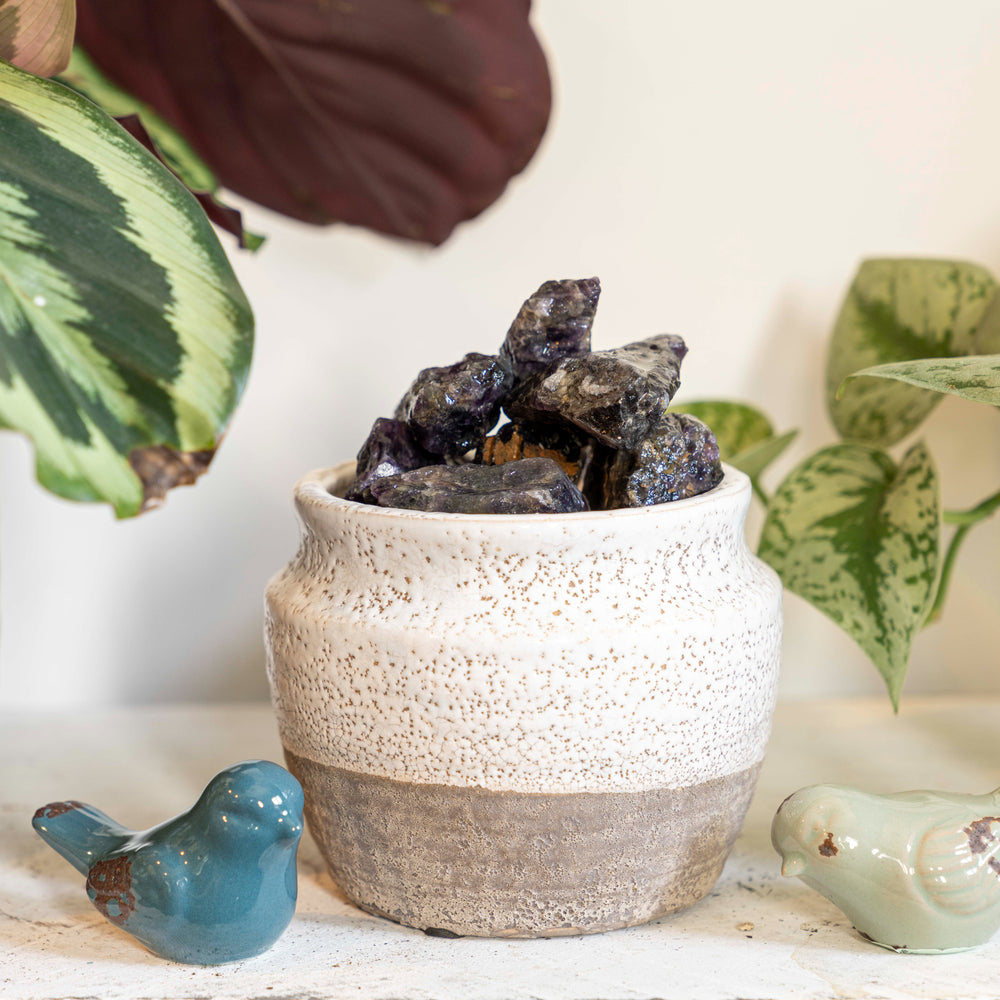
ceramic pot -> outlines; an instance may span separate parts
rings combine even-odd
[[[748,477],[730,467],[718,488],[692,499],[645,508],[553,515],[459,515],[376,508],[339,499],[353,475],[353,462],[304,476],[294,490],[302,531],[298,555],[268,585],[265,614],[269,678],[287,764],[305,788],[307,821],[336,882],[363,909],[412,926],[460,935],[541,936],[594,932],[641,923],[694,903],[711,889],[743,822],[769,734],[778,671],[781,622],[779,580],[747,549],[742,528],[751,493]]]

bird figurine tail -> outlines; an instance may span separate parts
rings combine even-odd
[[[47,804],[38,809],[32,819],[33,827],[43,840],[74,866],[79,872],[86,875],[93,864],[100,858],[123,847],[130,838],[131,832],[95,807],[71,800]]]

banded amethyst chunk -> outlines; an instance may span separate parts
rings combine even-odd
[[[687,414],[667,414],[661,432],[643,441],[637,450],[618,450],[608,467],[605,482],[604,506],[608,509],[649,505],[693,497],[717,486],[724,479],[715,435],[704,423]]]
[[[407,422],[417,444],[425,450],[439,456],[456,456],[479,446],[499,416],[501,402],[513,383],[513,376],[506,363],[496,356],[470,353],[454,365],[428,368],[421,371],[397,407],[394,418]]]
[[[374,423],[368,437],[358,453],[356,478],[345,494],[345,499],[369,503],[375,503],[369,487],[377,479],[439,463],[440,458],[426,452],[416,443],[407,424],[403,421],[379,417]]]
[[[427,467],[372,482],[371,491],[380,506],[451,513],[492,514],[562,513],[587,509],[587,503],[581,493],[554,461],[544,458],[528,458],[493,466],[468,465]]]
[[[664,334],[618,348],[565,359],[517,384],[503,406],[510,417],[537,421],[558,420],[574,424],[612,448],[635,450],[646,437],[658,432],[664,413],[679,385],[679,368],[686,346],[678,335]]]
[[[599,278],[554,280],[543,283],[536,292],[523,303],[499,352],[519,379],[545,369],[562,358],[586,354],[590,349],[590,334],[601,290]]]

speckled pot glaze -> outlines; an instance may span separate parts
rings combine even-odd
[[[701,496],[655,507],[558,515],[486,516],[427,513],[371,507],[339,499],[354,470],[350,463],[304,476],[294,491],[303,530],[298,554],[267,588],[266,634],[270,685],[288,765],[306,789],[306,816],[335,880],[358,906],[413,926],[461,935],[540,936],[600,931],[640,923],[692,904],[712,887],[743,822],[769,732],[778,671],[781,624],[779,581],[747,548],[742,529],[751,494],[748,478],[728,466],[723,484]]]

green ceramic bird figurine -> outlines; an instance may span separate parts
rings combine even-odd
[[[815,785],[795,792],[780,806],[772,825],[772,843],[783,859],[782,874],[797,877],[839,907],[863,937],[880,946],[900,952],[931,954],[966,950],[986,942],[1000,926],[1000,789],[986,795],[965,795],[931,791],[912,791],[878,796],[840,785]]]
[[[94,807],[73,800],[47,804],[36,811],[32,823],[41,837],[87,877],[87,892],[92,902],[109,921],[125,930],[158,955],[181,963],[208,964],[231,962],[259,954],[271,946],[292,919],[297,896],[296,853],[302,830],[303,793],[297,779],[273,762],[256,760],[237,764],[215,775],[191,810],[146,831],[130,831]]]

